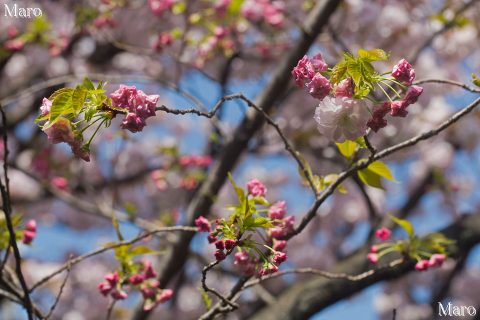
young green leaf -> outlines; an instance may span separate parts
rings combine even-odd
[[[368,169],[373,172],[384,178],[385,178],[391,181],[396,181],[391,172],[388,166],[384,163],[380,161],[375,161],[368,166]]]
[[[381,181],[381,176],[367,168],[358,171],[358,175],[362,182],[369,186],[381,189],[384,189],[383,185]]]
[[[389,214],[392,220],[397,224],[403,229],[406,231],[410,238],[413,238],[414,236],[414,229],[412,224],[408,220],[402,219],[396,217],[391,214]]]
[[[341,143],[336,143],[337,146],[340,152],[344,157],[349,158],[353,155],[356,150],[357,146],[357,143],[353,141],[349,140],[347,140]]]
[[[359,49],[358,51],[358,55],[362,58],[363,58],[369,61],[373,61],[386,60],[389,58],[387,53],[381,49],[373,49],[369,50]]]

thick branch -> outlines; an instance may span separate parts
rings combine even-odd
[[[279,320],[284,319],[305,319],[312,315],[337,302],[365,289],[374,284],[386,280],[398,278],[413,270],[413,262],[409,264],[401,264],[394,268],[382,269],[382,271],[358,281],[352,281],[341,279],[334,280],[321,278],[317,279],[310,279],[296,283],[281,295],[279,297],[275,306],[265,307],[250,318],[266,320],[273,319]],[[456,246],[453,251],[454,257],[458,256],[480,242],[480,213],[473,215],[465,215],[458,221],[440,232],[451,239],[456,240]],[[332,271],[336,273],[357,274],[367,271],[369,267],[366,257],[369,248],[366,245],[362,250],[339,263]]]

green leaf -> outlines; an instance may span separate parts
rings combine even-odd
[[[115,214],[116,213],[112,213],[112,224],[116,232],[117,236],[120,241],[123,241],[124,239],[121,233],[121,232],[118,220]]]
[[[381,176],[367,168],[358,171],[358,175],[362,182],[369,186],[381,189],[385,189],[384,188],[381,181]]]
[[[340,152],[344,157],[349,158],[355,153],[357,147],[357,143],[353,141],[349,140],[347,140],[341,143],[336,143],[337,146]]]
[[[75,113],[81,112],[80,111],[84,105],[87,95],[87,90],[81,86],[77,86],[74,91],[72,95],[72,107]]]
[[[69,92],[65,92],[58,94],[55,98],[52,103],[52,106],[50,111],[50,115],[49,122],[48,126],[51,126],[61,115],[71,113],[73,110],[71,100],[72,94]]]
[[[368,166],[368,169],[373,172],[384,178],[385,178],[391,181],[396,181],[391,172],[388,166],[384,163],[380,161],[375,161]]]
[[[202,297],[202,300],[207,310],[209,310],[211,308],[212,304],[212,300],[208,294],[208,293],[203,290],[204,289],[199,289]]]
[[[413,226],[410,221],[403,219],[398,218],[394,216],[391,214],[389,214],[392,220],[397,224],[403,229],[406,231],[410,238],[413,238],[414,236],[414,230]]]
[[[244,190],[237,185],[234,180],[233,177],[229,171],[228,176],[228,177],[237,194],[238,201],[241,205],[245,203],[245,200],[246,198]]]
[[[271,220],[268,218],[260,216],[256,217],[249,223],[247,227],[250,228],[270,228],[274,226]]]
[[[472,73],[472,77],[473,81],[472,79],[473,84],[479,87],[480,87],[480,79],[476,76],[477,75]]]
[[[130,255],[135,256],[139,255],[152,254],[161,254],[161,252],[153,250],[146,246],[137,246],[130,250],[129,251]]]
[[[95,87],[92,81],[87,77],[86,76],[83,80],[82,85],[85,89],[90,90],[95,90]]]
[[[330,82],[334,84],[338,83],[345,78],[346,78],[347,68],[347,62],[346,60],[342,60],[333,67],[332,72],[330,78]]]
[[[358,55],[362,58],[363,58],[369,61],[373,61],[386,60],[389,58],[387,53],[381,49],[373,49],[369,50],[359,49],[358,51]]]
[[[348,61],[347,66],[347,71],[348,73],[352,78],[356,86],[360,86],[363,78],[362,69],[361,65],[359,62],[359,60],[355,59],[356,60],[352,60]]]
[[[55,100],[55,98],[61,94],[65,93],[68,94],[73,94],[74,90],[73,88],[62,88],[56,91],[47,99],[51,101]]]

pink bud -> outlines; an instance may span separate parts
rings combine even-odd
[[[378,247],[374,245],[372,245],[370,249],[370,252],[373,253],[377,253],[378,251]]]
[[[384,241],[388,240],[391,236],[391,230],[387,229],[389,228],[381,227],[383,228],[378,229],[375,234],[378,239]]]
[[[142,263],[144,263],[144,273],[145,279],[155,278],[157,277],[157,273],[153,270],[152,264],[150,261],[146,260]]]
[[[24,231],[23,234],[22,243],[26,244],[27,245],[31,244],[31,243],[36,236],[36,233],[31,231]]]
[[[211,225],[210,223],[205,217],[201,216],[195,220],[195,224],[198,228],[200,233],[201,232],[210,232],[211,230]]]
[[[37,226],[36,221],[32,219],[33,220],[30,220],[26,223],[25,228],[27,231],[36,232],[37,228]]]
[[[129,298],[128,297],[127,293],[121,290],[115,290],[111,292],[111,294],[112,298],[116,300],[123,300],[127,298]]]
[[[165,289],[164,291],[163,289],[160,295],[157,300],[158,303],[162,303],[167,301],[171,299],[173,295],[173,290],[169,289]]]
[[[252,179],[252,180],[248,182],[247,186],[248,192],[249,194],[255,197],[264,197],[267,191],[266,187],[264,186],[262,182],[261,182],[257,179]]]
[[[217,241],[217,237],[211,234],[207,237],[207,239],[209,243],[213,243]]]
[[[275,263],[280,264],[287,260],[287,254],[282,252],[276,252],[274,257],[273,259]]]
[[[280,251],[284,250],[287,244],[287,241],[283,240],[274,240],[273,249],[276,251]]]
[[[442,265],[446,258],[446,255],[442,254],[434,254],[430,257],[429,262],[429,267],[439,267]]]
[[[105,275],[104,278],[112,287],[116,285],[118,283],[119,279],[119,277],[118,272],[114,271],[116,272],[110,273]]]
[[[418,271],[423,271],[428,269],[429,267],[429,260],[419,260],[415,266],[415,269]]]
[[[99,283],[97,287],[101,294],[103,294],[105,296],[112,290],[112,286],[108,283],[102,282],[103,283]]]
[[[229,251],[234,248],[235,244],[236,246],[236,241],[231,239],[228,239],[224,241],[225,245],[225,249],[228,251]]]
[[[156,293],[154,289],[147,287],[143,287],[145,288],[141,288],[140,290],[144,299],[146,299],[154,297]]]
[[[367,256],[367,258],[371,263],[376,264],[378,261],[378,255],[374,253],[369,253]]]
[[[143,275],[139,274],[135,274],[128,278],[129,283],[136,285],[141,284],[144,280],[145,279]]]
[[[221,261],[225,259],[226,257],[225,253],[222,251],[216,251],[214,254],[215,257],[217,261]]]
[[[51,184],[55,187],[61,190],[67,190],[68,188],[68,181],[63,177],[56,176],[51,179]]]
[[[224,241],[220,240],[219,239],[216,243],[215,241],[215,247],[219,250],[224,250],[225,246]]]

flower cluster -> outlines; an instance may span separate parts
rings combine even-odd
[[[228,219],[216,219],[214,229],[208,220],[201,216],[194,221],[200,232],[208,232],[207,242],[215,245],[216,249],[214,256],[217,261],[222,261],[237,248],[235,255],[234,262],[246,275],[255,275],[259,277],[278,271],[278,266],[287,259],[287,255],[284,251],[287,245],[287,241],[281,239],[294,230],[294,216],[286,216],[286,206],[285,201],[280,201],[270,205],[265,198],[267,190],[264,184],[257,179],[253,179],[247,183],[247,192],[234,184],[240,203],[237,207],[233,208],[234,212]],[[259,243],[251,238],[257,232],[259,228],[265,229],[265,244]],[[266,209],[257,209],[256,205],[266,206]],[[259,212],[265,212],[266,216],[260,215]],[[245,210],[251,212],[245,214]]]
[[[273,27],[278,28],[282,27],[285,19],[284,14],[284,5],[283,1],[256,0],[246,0],[243,4],[241,8],[241,12],[244,17],[250,21],[256,23],[264,22]]]
[[[35,220],[30,220],[26,223],[22,238],[22,243],[27,245],[31,244],[34,239],[36,236],[37,229],[37,225]]]
[[[400,60],[394,67],[390,77],[385,77],[389,73],[380,74],[376,72],[371,62],[381,60],[387,60],[388,56],[383,50],[375,49],[368,51],[360,49],[358,58],[346,52],[344,58],[330,70],[320,53],[311,58],[304,56],[291,71],[297,86],[305,89],[314,98],[320,100],[320,105],[316,108],[314,118],[318,125],[318,131],[331,140],[342,143],[346,140],[355,140],[365,134],[368,127],[376,132],[387,125],[385,117],[389,114],[394,117],[404,117],[408,114],[407,107],[416,102],[423,91],[421,87],[412,85],[415,75],[415,71],[405,59]],[[377,100],[376,96],[370,94],[376,88],[385,95],[388,101]],[[394,101],[384,88],[392,91],[395,96],[402,99]],[[401,92],[405,92],[402,98]]]
[[[375,231],[376,238],[384,243],[372,245],[370,251],[367,255],[367,260],[376,265],[382,256],[395,252],[402,254],[402,256],[417,260],[415,267],[416,271],[423,271],[432,268],[441,266],[446,258],[446,246],[454,243],[441,234],[437,233],[429,234],[423,238],[419,238],[414,235],[413,227],[409,221],[391,217],[397,224],[408,233],[409,239],[393,242],[385,242],[391,239],[392,232],[390,229],[383,227]]]
[[[297,86],[305,88],[310,95],[317,99],[322,100],[329,94],[332,89],[332,87],[328,79],[320,73],[327,71],[328,67],[320,53],[310,58],[305,55],[302,59],[298,61],[297,66],[293,68],[292,72]]]
[[[387,125],[387,121],[385,118],[388,113],[394,117],[404,117],[408,114],[407,107],[416,102],[423,91],[423,88],[412,84],[415,77],[415,71],[409,63],[404,58],[395,65],[391,74],[398,82],[398,84],[407,88],[406,94],[401,100],[393,101],[386,101],[377,106],[373,112],[371,117],[368,121],[366,125],[376,132]],[[397,96],[401,97],[398,93]]]
[[[112,93],[110,96],[112,100],[113,107],[126,109],[128,110],[127,114],[122,123],[122,128],[127,129],[132,132],[137,132],[142,131],[146,124],[146,120],[148,117],[155,116],[155,110],[159,97],[158,95],[146,95],[142,90],[138,90],[135,86],[129,86],[121,85],[119,89]]]
[[[70,145],[73,154],[82,159],[86,161],[90,161],[90,155],[88,149],[83,148],[83,137],[80,135],[75,135],[71,120],[64,117],[59,117],[52,125],[48,122],[44,125],[42,129],[47,135],[48,139],[51,143],[56,144],[64,142]],[[41,116],[48,116],[50,112],[52,105],[52,101],[44,97],[42,104],[40,108]]]
[[[104,282],[99,283],[97,287],[100,293],[105,296],[110,295],[115,300],[123,300],[129,297],[126,290],[139,290],[144,300],[144,304],[143,307],[145,311],[151,310],[158,305],[171,299],[173,292],[171,289],[161,289],[159,281],[156,279],[157,275],[152,266],[150,261],[145,260],[141,263],[138,263],[138,269],[136,273],[130,274],[122,274],[117,271],[108,274],[104,276]]]

